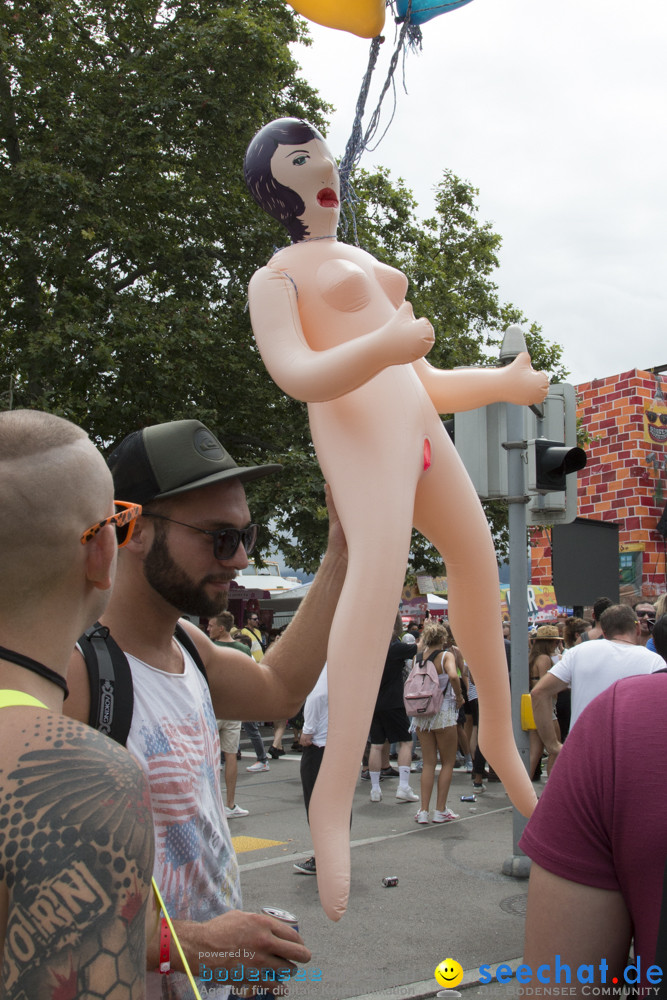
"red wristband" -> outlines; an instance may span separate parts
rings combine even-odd
[[[160,921],[159,950],[159,972],[163,974],[168,974],[172,971],[170,965],[170,955],[171,933],[166,919],[163,916]]]

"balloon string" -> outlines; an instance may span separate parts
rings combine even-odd
[[[350,177],[365,150],[377,148],[390,127],[396,112],[396,93],[394,76],[399,58],[405,48],[406,40],[414,47],[421,42],[421,33],[418,27],[411,25],[410,18],[412,0],[409,0],[407,12],[390,63],[386,79],[377,104],[364,134],[362,134],[362,121],[370,88],[371,80],[378,58],[380,46],[384,40],[380,34],[371,40],[368,65],[357,101],[355,117],[351,134],[339,167],[341,199],[341,223],[344,237],[347,235],[350,218],[352,222],[355,242],[358,246],[355,206],[358,200],[350,181]],[[393,89],[394,99],[391,116],[382,134],[371,148],[370,143],[375,137],[380,125],[380,115],[383,102],[390,85]]]

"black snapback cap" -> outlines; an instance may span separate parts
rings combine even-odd
[[[230,479],[246,482],[278,472],[281,468],[279,464],[239,467],[213,433],[200,421],[192,419],[157,424],[132,433],[125,438],[109,457],[108,465],[112,473],[116,498],[145,505],[152,500],[173,496]]]

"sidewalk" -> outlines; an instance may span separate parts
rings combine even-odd
[[[490,979],[498,962],[516,967],[522,953],[527,882],[501,874],[503,862],[512,855],[512,808],[501,784],[490,784],[475,803],[460,802],[460,795],[471,793],[470,775],[456,770],[447,804],[462,818],[444,825],[416,826],[414,803],[399,804],[394,797],[398,779],[382,781],[383,802],[369,802],[369,783],[360,781],[355,792],[352,832],[352,886],[348,910],[339,923],[330,922],[319,905],[316,878],[298,874],[292,863],[313,853],[301,797],[298,754],[288,755],[273,763],[269,773],[247,774],[244,760],[239,767],[238,801],[251,812],[247,818],[232,821],[232,832],[238,850],[245,909],[257,911],[267,905],[283,908],[298,916],[301,934],[313,955],[313,962],[301,972],[305,981],[289,983],[289,996],[313,1000],[378,1000],[382,997],[424,998],[437,996],[439,988],[432,973],[441,960],[452,957],[466,970],[458,990],[465,997],[509,998],[517,996],[517,982],[480,984],[480,966],[491,966]],[[398,886],[385,888],[381,879],[390,875],[399,877]],[[419,774],[412,774],[412,787],[418,790]]]

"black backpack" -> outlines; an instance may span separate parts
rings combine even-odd
[[[131,669],[126,656],[111,636],[108,628],[98,622],[89,628],[79,640],[78,645],[84,658],[90,683],[90,711],[88,724],[125,747],[131,724],[134,701]],[[177,623],[174,635],[190,655],[206,681],[207,679],[205,668],[195,644],[183,627]]]

